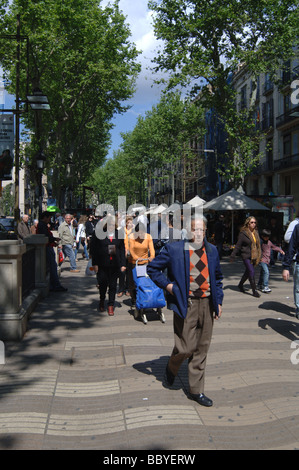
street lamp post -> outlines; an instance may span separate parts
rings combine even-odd
[[[38,180],[39,202],[38,206],[39,210],[39,217],[42,212],[43,191],[42,180],[44,165],[46,160],[45,156],[42,151],[43,147],[41,140],[42,133],[41,129],[42,125],[42,120],[41,111],[50,109],[47,96],[43,94],[40,88],[35,88],[32,95],[27,95],[27,102],[35,113],[35,131],[36,139],[41,149],[36,157],[36,162],[38,170]]]
[[[14,213],[15,225],[20,219],[19,196],[19,172],[20,170],[19,165],[20,155],[19,157],[20,149],[20,104],[19,100],[20,78],[20,17],[18,14],[17,19],[17,50],[16,73],[16,109],[15,114],[16,118],[15,143],[15,202]]]
[[[42,211],[43,187],[42,189],[42,179],[44,164],[46,160],[46,158],[42,151],[40,151],[36,156],[36,163],[38,171],[39,177],[38,175],[39,181],[38,187],[39,191],[39,216],[41,215]]]
[[[20,35],[20,15],[17,15],[17,31],[15,35],[0,35],[1,39],[10,40],[17,40],[16,57],[16,100],[15,98],[16,105],[15,109],[2,109],[1,112],[9,112],[14,114],[15,118],[15,137],[14,160],[15,171],[14,172],[15,194],[14,207],[15,229],[17,226],[17,224],[20,218],[19,197],[19,172],[20,166],[19,162],[20,158],[20,114],[25,111],[20,108],[21,101],[20,98],[20,62],[21,56],[20,49],[21,41],[25,40],[27,44],[27,86],[28,84],[28,78],[29,48],[29,44],[28,37]]]
[[[29,40],[28,36],[22,36],[20,33],[21,30],[20,25],[20,15],[17,15],[17,31],[15,35],[1,35],[0,38],[7,40],[17,40],[16,75],[16,105],[15,109],[2,109],[1,112],[9,112],[15,114],[15,138],[14,161],[15,196],[14,213],[16,227],[20,218],[19,195],[19,182],[20,160],[20,117],[21,113],[28,112],[28,103],[35,111],[39,110],[50,109],[47,97],[42,94],[41,90],[37,89],[34,90],[33,95],[28,95],[29,71]],[[20,98],[20,62],[21,58],[20,47],[22,39],[26,41],[27,61],[26,93],[27,97],[26,101],[22,101]],[[25,107],[21,108],[21,103],[25,103]]]

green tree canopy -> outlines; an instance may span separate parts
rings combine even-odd
[[[170,74],[168,85],[172,88],[178,84],[185,85],[193,84],[193,92],[197,93],[202,84],[198,82],[202,79],[210,85],[208,97],[212,98],[217,89],[222,95],[217,95],[219,107],[223,106],[229,75],[239,63],[246,63],[250,70],[256,73],[263,71],[274,74],[280,66],[282,59],[289,58],[293,55],[294,42],[298,36],[298,0],[232,0],[228,1],[214,0],[150,0],[149,5],[155,12],[154,21],[155,35],[164,42],[155,58],[156,70],[164,70]],[[218,106],[214,99],[213,105]]]
[[[190,138],[202,136],[204,131],[203,112],[198,102],[192,102],[188,99],[183,99],[178,92],[171,92],[161,97],[160,102],[143,116],[139,116],[133,131],[122,134],[123,140],[120,150],[115,154],[113,160],[109,160],[103,168],[99,170],[90,183],[100,194],[102,202],[116,203],[118,195],[126,196],[128,205],[136,201],[146,205],[149,200],[149,193],[145,193],[149,188],[149,182],[157,169],[164,168],[164,176],[172,176],[176,170],[172,163],[178,162],[183,156],[193,158],[194,154],[188,154],[188,143]]]
[[[47,165],[54,170],[54,184],[58,190],[64,184],[66,161],[72,159],[74,175],[81,179],[85,178],[98,166],[102,164],[107,153],[112,116],[116,113],[123,113],[126,108],[123,103],[133,94],[136,77],[141,67],[136,61],[138,52],[134,44],[130,43],[130,30],[116,0],[113,4],[103,8],[98,0],[46,0],[38,2],[34,0],[13,0],[9,3],[2,0],[0,4],[1,9],[0,24],[3,35],[16,34],[16,17],[20,14],[21,35],[29,38],[29,58],[28,79],[31,93],[36,88],[40,88],[48,96],[51,110],[42,112],[42,126],[40,121],[37,130],[34,113],[23,114],[26,127],[34,132],[31,145],[27,149],[29,158],[32,159],[37,150],[42,146],[47,157]],[[11,91],[14,92],[16,76],[15,52],[16,42],[1,39],[0,60],[11,83]],[[21,41],[21,98],[26,99],[26,73],[27,67],[24,41]]]
[[[252,160],[253,140],[257,151],[258,142],[251,131],[252,115],[250,109],[247,115],[247,122],[248,134],[242,133],[242,141],[238,139],[240,124],[235,105],[235,93],[230,83],[237,64],[244,63],[254,76],[266,71],[273,79],[285,58],[291,58],[294,53],[294,46],[298,45],[298,0],[232,0],[228,1],[216,0],[151,0],[148,5],[156,12],[153,17],[155,32],[158,39],[162,40],[162,44],[155,58],[155,71],[168,71],[167,89],[172,89],[178,86],[188,87],[192,95],[196,96],[200,91],[200,100],[207,109],[212,109],[227,132],[229,166],[232,172],[231,180],[238,184],[240,172],[240,161],[244,171],[241,176],[242,181],[247,171],[252,170],[248,164]],[[244,138],[248,139],[245,147]],[[245,120],[245,112],[241,117]]]

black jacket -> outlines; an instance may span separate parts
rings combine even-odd
[[[93,235],[94,231],[94,225],[91,221],[87,220],[89,221],[86,221],[85,226],[86,235],[87,237],[91,237]]]
[[[290,270],[291,265],[293,260],[293,258],[296,254],[296,262],[299,263],[299,224],[297,224],[294,229],[291,237],[289,245],[288,250],[286,253],[283,263],[283,268],[289,270]]]
[[[121,238],[119,238],[119,234],[116,229],[114,237],[111,242],[108,236],[103,239],[99,239],[95,234],[92,236],[90,250],[91,255],[92,259],[92,265],[96,265],[102,267],[114,267],[119,268],[126,265],[125,253],[124,240]],[[108,252],[111,251],[111,253]]]
[[[42,221],[39,221],[37,228],[37,234],[42,234],[48,237],[48,242],[47,246],[51,246],[55,245],[55,238],[52,233],[49,229],[46,223]]]

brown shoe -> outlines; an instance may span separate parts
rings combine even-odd
[[[109,316],[113,316],[114,314],[114,310],[113,306],[108,306],[108,314]]]
[[[105,311],[104,300],[100,300],[99,307],[100,311],[103,312]]]
[[[70,270],[70,272],[75,273],[77,273],[81,271],[77,269],[73,269],[75,270]]]

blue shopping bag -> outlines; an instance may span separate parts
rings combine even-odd
[[[159,288],[151,279],[149,276],[137,276],[136,269],[135,267],[133,270],[133,276],[136,287],[136,306],[138,310],[143,309],[164,308],[166,305],[163,289]]]

